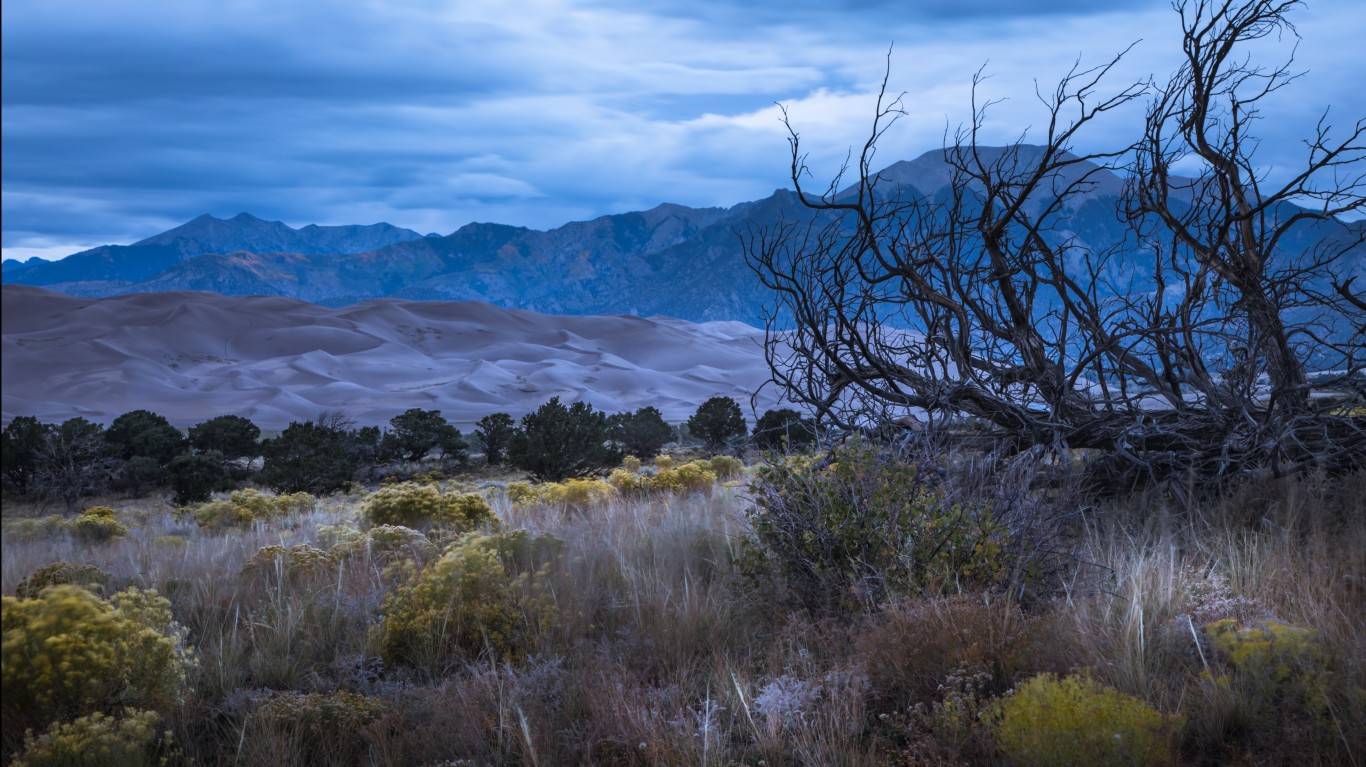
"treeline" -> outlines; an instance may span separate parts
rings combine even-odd
[[[260,428],[247,418],[221,414],[182,432],[158,413],[142,409],[120,415],[107,428],[79,416],[54,425],[30,416],[17,417],[3,429],[3,459],[0,474],[6,492],[42,502],[62,502],[73,511],[84,497],[113,490],[138,497],[168,487],[179,505],[207,500],[213,492],[232,490],[251,480],[281,492],[330,493],[354,482],[379,479],[403,465],[433,459],[443,467],[469,468],[473,450],[490,466],[512,465],[539,480],[554,481],[605,473],[627,455],[649,460],[670,443],[693,442],[712,452],[733,451],[752,445],[765,449],[798,448],[815,442],[814,425],[792,409],[767,410],[749,431],[739,404],[729,397],[714,397],[702,404],[681,429],[669,425],[654,406],[610,415],[581,402],[564,405],[557,396],[518,421],[506,413],[492,413],[477,422],[471,435],[464,435],[437,410],[410,409],[390,420],[387,428],[358,426],[341,412],[325,411],[312,421],[290,423],[279,436],[262,440]]]

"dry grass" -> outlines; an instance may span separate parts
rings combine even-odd
[[[1038,673],[1087,669],[1099,681],[1187,721],[1172,747],[1186,763],[1366,764],[1366,476],[1261,484],[1217,504],[1187,509],[1160,498],[1138,498],[1092,507],[1081,516],[1080,533],[1060,542],[1078,563],[1054,583],[1053,597],[1018,604],[1002,593],[897,600],[861,614],[816,618],[785,605],[780,584],[757,582],[736,565],[748,534],[743,483],[690,494],[611,498],[580,509],[509,503],[494,486],[483,490],[506,527],[553,535],[564,545],[535,583],[551,604],[542,619],[530,622],[525,652],[513,659],[473,654],[438,675],[380,661],[374,633],[388,594],[425,563],[420,558],[352,557],[318,574],[245,577],[241,569],[263,546],[328,545],[340,526],[360,526],[359,494],[325,499],[315,510],[232,531],[209,532],[178,520],[158,501],[114,502],[130,530],[126,537],[90,546],[63,535],[22,541],[6,527],[0,576],[7,596],[27,574],[56,560],[97,565],[112,574],[111,590],[131,585],[165,592],[200,653],[201,666],[191,700],[168,718],[179,746],[201,764],[272,764],[318,735],[260,723],[258,712],[271,691],[350,692],[380,700],[383,713],[349,730],[343,753],[372,764],[611,765],[732,765],[1003,764],[992,739],[991,711],[1012,686]],[[1312,630],[1321,646],[1322,688],[1258,677],[1217,654],[1203,626],[1221,617],[1255,624],[1272,619]]]

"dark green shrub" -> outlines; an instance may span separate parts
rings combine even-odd
[[[292,422],[278,438],[263,441],[261,450],[265,461],[260,481],[278,492],[306,492],[316,495],[324,494],[343,489],[352,481],[364,458],[363,451],[356,449],[355,436],[346,430],[312,422]]]
[[[137,456],[143,456],[154,460],[158,466],[164,466],[177,454],[184,450],[186,442],[184,436],[162,416],[146,410],[137,410],[118,416],[103,435],[114,456],[126,461]]]
[[[812,446],[816,441],[815,425],[809,420],[804,418],[795,410],[784,408],[775,410],[768,410],[757,420],[752,435],[753,443],[762,449],[779,451],[796,450]]]
[[[51,425],[42,423],[32,416],[21,416],[13,419],[0,434],[0,476],[6,485],[24,494],[28,491],[36,469],[40,451],[53,429]]]
[[[511,416],[505,413],[494,413],[483,418],[476,423],[475,435],[483,444],[487,464],[492,465],[501,465],[507,460],[507,452],[516,433],[515,421]]]
[[[259,445],[260,429],[251,420],[235,415],[223,415],[189,428],[189,441],[196,450],[202,453],[217,451],[226,459],[250,458],[259,455]]]
[[[463,461],[467,456],[467,446],[459,430],[449,423],[438,410],[426,410],[412,408],[390,420],[392,444],[400,458],[410,461],[419,461],[435,450],[443,460]]]
[[[22,599],[32,599],[37,597],[43,589],[53,585],[68,584],[80,586],[97,594],[101,593],[112,577],[109,573],[93,565],[56,562],[40,568],[18,584],[15,589],[15,597]]]
[[[716,396],[705,401],[687,422],[689,433],[694,437],[702,440],[708,450],[720,450],[745,437],[747,433],[747,429],[740,406],[731,397]]]
[[[156,458],[143,455],[136,455],[122,462],[111,476],[113,489],[126,493],[132,497],[139,498],[144,497],[154,489],[164,484],[166,477],[164,466],[158,463]]]
[[[620,454],[608,445],[607,416],[583,402],[577,402],[566,408],[556,396],[536,411],[525,416],[510,448],[510,456],[514,465],[528,472],[533,478],[550,482],[605,473],[620,462]]]
[[[102,427],[83,418],[71,418],[45,434],[43,443],[38,449],[30,488],[35,493],[64,501],[68,510],[74,511],[82,497],[96,493],[106,488],[119,462],[110,452]]]
[[[174,504],[183,505],[208,501],[214,491],[231,489],[234,484],[230,474],[225,465],[223,454],[216,451],[195,454],[183,453],[175,457],[167,466],[166,473],[169,484],[174,493]]]
[[[916,465],[860,444],[841,448],[830,462],[796,457],[761,467],[749,490],[755,502],[749,516],[758,547],[747,560],[752,568],[775,572],[804,606],[816,612],[874,606],[895,594],[936,594],[987,589],[1004,585],[1014,574],[1014,553],[1010,530],[993,516],[989,508],[948,505],[919,476]]]
[[[675,431],[663,418],[659,410],[653,407],[644,407],[632,413],[618,413],[609,418],[609,437],[623,449],[626,454],[645,460],[651,459],[660,452],[665,445],[675,440],[677,436]]]

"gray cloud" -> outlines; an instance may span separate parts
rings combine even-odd
[[[315,0],[209,2],[205,0],[14,0],[3,5],[3,245],[6,257],[62,254],[105,242],[133,242],[205,212],[227,216],[243,211],[295,225],[388,222],[424,231],[448,232],[474,219],[540,227],[673,201],[693,205],[729,205],[786,186],[787,148],[775,101],[788,105],[818,172],[829,172],[866,131],[887,48],[895,40],[892,81],[913,111],[882,151],[887,163],[939,146],[945,127],[967,119],[969,77],[987,61],[987,93],[1009,99],[995,108],[988,128],[991,141],[1007,142],[1041,119],[1032,98],[1033,78],[1050,83],[1078,58],[1097,64],[1138,38],[1145,38],[1116,73],[1115,84],[1171,69],[1176,53],[1172,13],[1158,0],[1120,3],[939,0],[915,3],[791,0],[742,4],[712,0],[650,4],[580,0],[526,0],[518,3],[430,0],[402,3],[327,3]],[[1340,124],[1366,114],[1359,84],[1365,70],[1354,50],[1366,30],[1352,0],[1315,1],[1298,19],[1305,39],[1297,62],[1312,71],[1266,117],[1262,158],[1274,167],[1288,163],[1321,107],[1331,103]],[[1135,127],[1133,114],[1100,127],[1084,141],[1118,141]]]

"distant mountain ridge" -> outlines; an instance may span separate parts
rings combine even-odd
[[[180,263],[200,256],[235,252],[284,253],[312,256],[368,252],[393,244],[422,238],[417,232],[388,224],[328,226],[309,225],[296,229],[278,221],[266,221],[244,212],[226,220],[203,214],[182,225],[127,246],[107,245],[74,254],[58,261],[31,260],[27,262],[5,261],[4,283],[46,286],[58,286],[70,283],[92,283],[90,295],[147,292],[134,286]],[[128,289],[120,290],[107,286],[112,292],[102,291],[98,283],[118,284]]]
[[[229,295],[278,295],[336,308],[372,299],[484,301],[499,306],[552,314],[666,316],[697,322],[733,320],[762,326],[764,305],[772,296],[746,265],[741,235],[787,223],[811,221],[814,215],[791,190],[778,190],[766,198],[725,208],[694,208],[673,204],[572,223],[547,231],[489,223],[471,223],[446,236],[424,236],[383,223],[365,227],[291,227],[242,214],[226,221],[206,216],[129,246],[106,246],[46,264],[12,266],[7,261],[3,283],[37,285],[83,298],[179,290],[208,291]],[[1079,162],[1067,174],[1091,173],[1092,189],[1068,202],[1068,219],[1055,236],[1099,250],[1124,242],[1129,230],[1114,211],[1124,181],[1112,172]],[[952,177],[942,149],[889,166],[879,174],[888,193],[934,198],[943,196]],[[1308,249],[1319,236],[1352,236],[1366,224],[1330,222],[1313,231],[1306,225],[1281,243],[1289,251]],[[1019,146],[1016,160],[1029,163],[1038,148]],[[1349,273],[1366,271],[1365,256],[1347,265]],[[1004,152],[1006,148],[981,148],[983,153]],[[1126,276],[1113,275],[1118,285]]]

